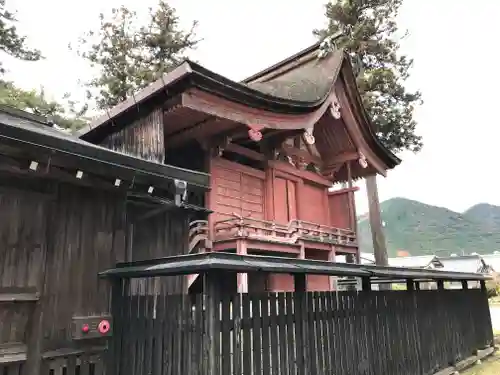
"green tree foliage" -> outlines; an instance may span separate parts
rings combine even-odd
[[[69,95],[66,95],[64,99],[68,102],[68,106],[64,106],[58,102],[48,98],[44,90],[32,90],[26,91],[15,86],[12,82],[0,81],[0,104],[17,108],[31,113],[49,118],[61,127],[69,129],[73,131],[78,130],[86,124],[86,120],[81,112],[76,109],[76,103],[70,100]]]
[[[100,30],[88,32],[79,42],[78,53],[94,67],[99,69],[98,76],[86,84],[91,92],[97,90],[94,94],[97,106],[101,109],[108,108],[126,99],[136,90],[146,86],[183,59],[186,52],[195,47],[198,42],[195,36],[196,21],[189,31],[182,30],[179,24],[179,19],[174,9],[169,6],[166,1],[159,1],[157,8],[149,8],[149,18],[146,25],[140,25],[137,13],[125,7],[113,8],[110,15],[100,14]]]
[[[18,59],[29,61],[36,61],[42,58],[40,51],[36,49],[30,49],[26,44],[25,37],[19,35],[15,24],[17,21],[15,18],[13,13],[9,12],[6,8],[5,0],[0,0],[0,50]],[[0,62],[0,73],[5,73],[4,69]]]
[[[400,47],[396,19],[403,0],[338,0],[326,3],[326,16],[328,20],[328,28],[313,31],[320,39],[340,32],[343,36],[335,41],[336,45],[344,48],[350,55],[355,66],[359,72],[357,82],[365,107],[370,115],[379,137],[388,148],[395,152],[404,150],[419,151],[422,146],[422,138],[415,133],[416,122],[413,117],[415,107],[421,103],[421,92],[411,92],[404,87],[404,83],[408,76],[414,60],[398,53]]]

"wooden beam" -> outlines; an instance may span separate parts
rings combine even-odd
[[[336,165],[359,159],[359,155],[357,152],[353,151],[349,151],[347,152],[343,152],[327,158],[327,162],[325,162],[325,168],[327,168]]]
[[[122,180],[119,187],[115,186],[115,179],[112,181],[92,174],[86,171],[81,171],[82,173],[80,178],[77,177],[78,170],[71,171],[55,165],[49,160],[31,160],[24,158],[16,158],[3,155],[0,155],[0,170],[8,173],[26,177],[38,178],[55,180],[91,187],[96,187],[101,189],[118,191],[123,190],[128,185]],[[30,169],[30,165],[32,161],[36,162],[36,169]]]
[[[308,163],[314,162],[316,165],[320,167],[323,165],[323,161],[318,157],[309,153],[309,152],[303,150],[298,148],[287,145],[283,145],[281,149],[289,156],[293,156],[297,157],[302,158]]]
[[[261,161],[265,161],[266,159],[264,155],[258,152],[239,145],[238,144],[230,143],[225,148],[225,150],[244,156],[254,160]]]

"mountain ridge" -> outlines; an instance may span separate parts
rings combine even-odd
[[[413,255],[421,255],[436,254],[440,255],[483,253],[497,251],[500,247],[500,207],[486,203],[479,203],[474,205],[462,212],[456,212],[444,207],[440,207],[405,198],[395,197],[380,203],[382,218],[389,256],[395,256],[401,250],[406,251]],[[358,216],[358,228],[360,248],[364,252],[373,252],[369,222],[366,214]]]

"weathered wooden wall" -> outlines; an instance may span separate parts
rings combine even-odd
[[[144,259],[178,254],[187,252],[188,217],[183,211],[165,212],[141,221],[136,218],[137,213],[126,204],[125,192],[110,192],[74,185],[52,182],[48,184],[50,193],[44,193],[0,187],[0,358],[8,363],[13,356],[9,352],[16,352],[18,362],[25,363],[24,368],[30,368],[30,374],[36,374],[42,364],[48,364],[57,373],[71,367],[71,361],[67,362],[69,353],[78,353],[86,357],[92,350],[95,366],[102,365],[102,351],[106,345],[106,339],[86,340],[75,341],[72,337],[72,317],[79,316],[108,315],[111,311],[111,292],[109,282],[98,277],[99,272],[110,268],[120,261]],[[184,277],[162,279],[162,288],[170,294],[184,291]]]
[[[135,121],[132,125],[128,126],[121,130],[108,136],[101,144],[103,146],[119,152],[139,157],[143,159],[163,163],[165,159],[165,146],[163,120],[163,110],[158,108],[145,117]]]
[[[26,338],[29,334],[29,321],[36,305],[37,296],[43,289],[43,279],[45,259],[47,252],[47,214],[51,196],[33,192],[25,192],[21,190],[10,190],[1,189],[0,194],[0,345],[17,344],[26,345]]]
[[[98,278],[98,272],[114,266],[116,262],[125,260],[125,236],[124,195],[114,194],[67,185],[59,185],[57,196],[53,211],[48,215],[50,243],[45,268],[45,285],[42,298],[44,316],[43,325],[44,349],[51,350],[72,346],[71,333],[71,316],[86,316],[110,313],[109,283]]]
[[[130,223],[129,232],[131,232],[131,252],[126,259],[132,261],[144,260],[176,255],[188,254],[188,222],[189,218],[186,211],[176,210],[161,213],[143,220],[139,220],[140,215],[136,212],[129,212],[128,218]],[[177,276],[170,278],[155,278],[147,280],[141,279],[131,280],[131,292],[135,294],[152,294],[165,293],[169,294],[176,293],[182,293],[186,287],[186,277],[182,276]]]

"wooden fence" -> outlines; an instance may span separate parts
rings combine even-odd
[[[346,374],[359,375],[416,375],[431,374],[473,354],[477,350],[491,345],[493,338],[486,294],[480,289],[419,291],[278,293],[226,295],[215,301],[202,294],[194,296],[122,296],[119,310],[114,313],[115,328],[112,352],[114,361],[110,371],[117,375],[139,374],[164,375],[184,374],[259,375]]]

